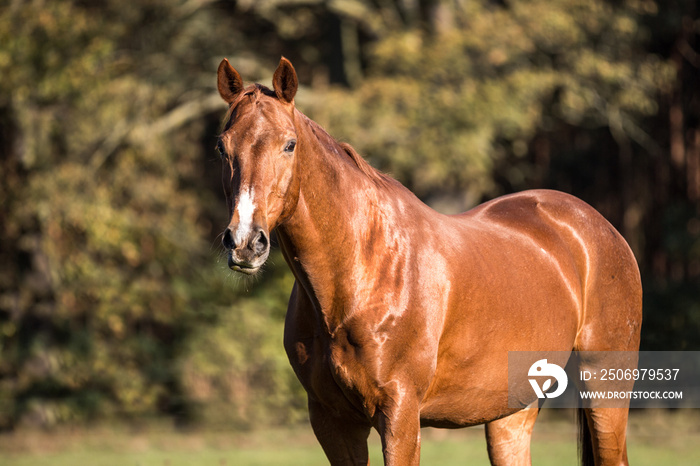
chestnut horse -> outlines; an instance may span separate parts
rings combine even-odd
[[[419,465],[421,426],[458,427],[485,424],[488,453],[493,465],[530,464],[530,437],[538,411],[537,403],[523,411],[507,406],[507,356],[509,350],[638,351],[641,320],[641,284],[636,260],[622,236],[591,206],[567,194],[545,190],[528,191],[495,199],[460,215],[443,215],[429,208],[398,182],[374,169],[348,145],[336,141],[294,106],[299,81],[291,63],[283,57],[274,73],[272,90],[258,84],[245,87],[238,72],[224,58],[218,69],[218,91],[230,107],[217,146],[223,161],[223,183],[231,220],[222,237],[230,269],[251,275],[257,272],[269,256],[271,230],[276,229],[282,252],[296,279],[289,302],[283,343],[295,372],[307,392],[311,426],[332,465],[368,464],[367,439],[372,426],[380,433],[385,465]],[[627,465],[626,441],[627,409],[591,408],[581,417],[590,465]]]

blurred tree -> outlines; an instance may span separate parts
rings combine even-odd
[[[507,6],[491,1],[442,3],[431,17],[434,24],[424,32],[418,27],[387,32],[371,49],[367,79],[353,92],[332,95],[342,102],[325,106],[321,99],[313,111],[337,133],[349,136],[373,162],[402,179],[421,196],[430,198],[465,196],[458,208],[472,205],[484,197],[533,185],[539,176],[529,162],[503,165],[508,155],[525,156],[535,133],[559,122],[581,128],[604,127],[627,134],[645,143],[650,139],[639,127],[639,118],[655,114],[658,89],[670,88],[672,67],[643,48],[644,33],[638,22],[648,5],[616,6],[604,1],[510,1]]]
[[[1,214],[0,279],[0,426],[9,427],[20,421],[43,425],[115,415],[132,418],[166,412],[187,417],[189,398],[181,376],[180,360],[199,350],[187,343],[200,327],[212,328],[214,300],[199,301],[203,288],[226,290],[219,299],[235,307],[240,287],[216,285],[228,282],[227,274],[211,275],[211,241],[224,213],[218,195],[220,184],[206,185],[205,168],[216,172],[212,147],[216,133],[203,117],[216,121],[224,106],[213,88],[213,70],[230,43],[250,44],[215,15],[222,13],[218,7],[206,8],[211,2],[176,2],[153,0],[127,8],[115,0],[92,5],[81,2],[14,2],[0,10],[0,106],[3,185],[0,189]],[[244,368],[248,371],[271,364],[267,352]]]

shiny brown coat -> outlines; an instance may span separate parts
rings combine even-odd
[[[218,89],[229,106],[228,120],[217,145],[224,161],[223,180],[231,219],[223,239],[232,269],[249,274],[257,272],[269,254],[269,234],[275,227],[285,258],[296,278],[287,313],[284,344],[292,366],[308,394],[311,425],[331,464],[368,464],[367,439],[371,426],[379,430],[386,465],[419,464],[420,426],[459,427],[485,423],[489,455],[493,464],[530,464],[529,442],[538,407],[518,411],[507,406],[507,355],[509,350],[638,350],[641,321],[641,286],[637,264],[626,242],[602,216],[584,202],[561,192],[538,190],[501,197],[460,215],[441,215],[424,204],[398,182],[372,169],[349,145],[339,143],[293,106],[298,81],[291,63],[283,58],[274,74],[272,91],[258,84],[245,88],[239,75],[225,59],[218,69]],[[586,414],[592,457],[597,465],[627,464],[626,442],[627,409],[589,409]]]

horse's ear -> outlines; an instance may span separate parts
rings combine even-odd
[[[278,98],[285,103],[293,103],[293,100],[298,88],[298,81],[296,73],[290,61],[283,57],[282,57],[273,77],[273,87]]]
[[[218,67],[217,80],[218,90],[223,100],[230,104],[235,100],[237,96],[243,89],[243,82],[240,75],[230,64],[226,58],[224,58]]]

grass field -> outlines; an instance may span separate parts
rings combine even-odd
[[[66,429],[55,432],[22,431],[0,436],[0,465],[25,466],[189,466],[193,465],[232,466],[295,465],[311,466],[328,464],[308,425],[296,429],[268,430],[243,433],[229,432],[180,432],[165,428],[150,428],[139,431],[124,428]],[[637,413],[630,419],[629,450],[630,463],[634,465],[700,465],[700,413],[693,411],[669,413],[658,410],[650,410],[644,413]],[[422,465],[489,465],[482,426],[452,431],[429,429],[423,430]],[[555,417],[545,412],[536,427],[532,447],[533,465],[549,466],[576,465],[577,461],[575,425],[573,421]],[[370,438],[371,462],[376,465],[382,465],[379,438],[374,432]]]

